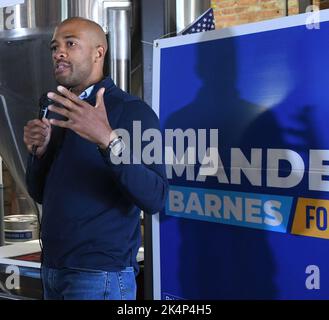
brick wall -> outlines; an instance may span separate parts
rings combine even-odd
[[[321,10],[322,9],[328,9],[329,7],[329,0],[313,0],[313,4],[319,6]]]
[[[212,0],[212,5],[214,9],[216,21],[216,28],[222,28],[242,24],[258,21],[271,19],[284,16],[286,15],[286,0]],[[288,9],[289,15],[298,14],[299,11],[298,0],[288,0]]]

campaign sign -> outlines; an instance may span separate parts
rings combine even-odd
[[[165,143],[167,174],[170,186],[166,207],[153,221],[154,295],[155,299],[327,299],[329,295],[329,53],[329,11],[325,11],[282,18],[225,29],[155,41],[154,54],[154,86],[153,107],[159,115]],[[180,146],[184,145],[184,158],[176,154]]]

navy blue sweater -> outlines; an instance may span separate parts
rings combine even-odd
[[[41,234],[43,249],[43,264],[48,267],[55,268],[69,267],[74,268],[85,268],[108,271],[117,271],[128,266],[134,266],[137,273],[138,267],[136,256],[141,243],[140,224],[140,209],[149,214],[155,213],[162,209],[165,203],[168,187],[164,165],[158,164],[147,165],[143,164],[113,164],[110,158],[103,157],[95,144],[84,139],[72,131],[53,127],[51,140],[44,156],[40,159],[29,158],[26,179],[29,192],[34,200],[43,204]],[[116,87],[111,79],[107,78],[95,86],[90,96],[87,100],[91,105],[95,105],[96,93],[102,87],[106,88],[104,99],[110,124],[113,129],[121,128],[127,130],[132,137],[133,121],[141,121],[143,131],[150,128],[159,129],[159,121],[152,109],[139,99],[128,94]]]

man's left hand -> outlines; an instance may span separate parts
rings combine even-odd
[[[62,86],[57,88],[61,95],[51,92],[47,94],[49,98],[63,106],[64,107],[57,107],[54,105],[49,106],[49,110],[66,117],[69,120],[65,121],[51,119],[50,124],[57,126],[70,129],[82,137],[100,146],[100,148],[105,149],[116,136],[109,123],[109,122],[104,102],[104,97],[105,88],[101,88],[97,93],[95,107],[84,101],[79,98],[79,97]]]

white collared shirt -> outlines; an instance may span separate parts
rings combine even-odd
[[[82,92],[79,97],[82,100],[87,99],[90,95],[95,85],[93,85],[89,87]]]

